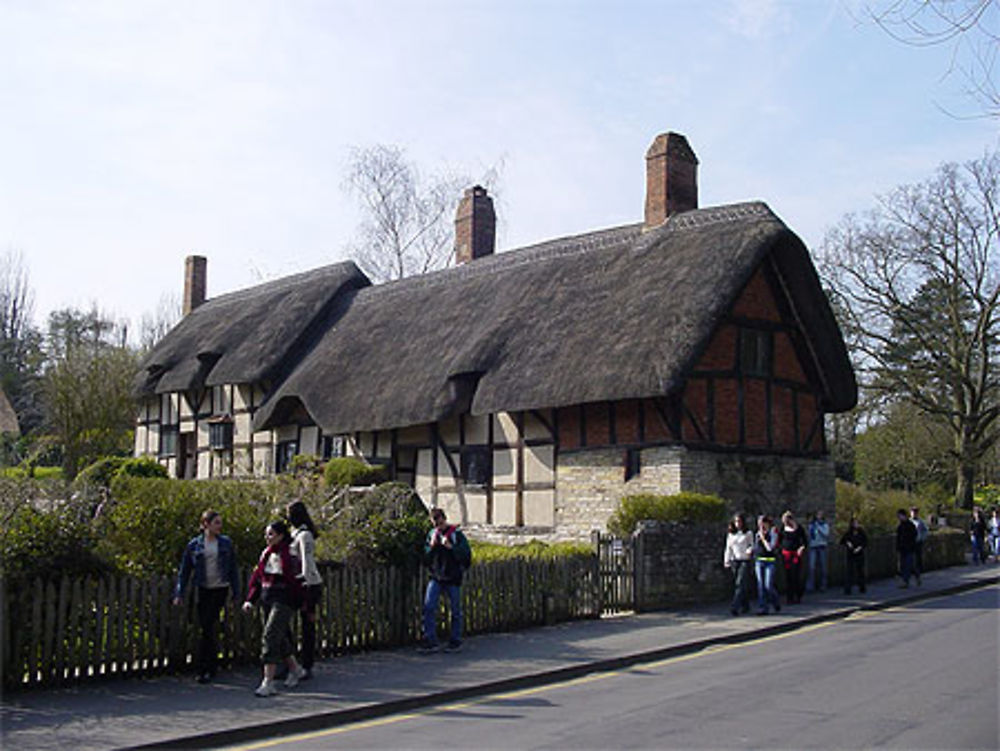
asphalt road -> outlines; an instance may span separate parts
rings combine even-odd
[[[601,673],[565,683],[493,696],[284,739],[232,747],[244,749],[272,748],[293,750],[347,748],[523,749],[710,748],[926,748],[931,749],[1000,748],[998,681],[1000,672],[1000,587],[995,586],[882,611],[870,612],[739,645],[725,646],[613,673]]]

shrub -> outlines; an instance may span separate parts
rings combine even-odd
[[[167,478],[168,474],[166,468],[154,459],[148,456],[133,458],[127,458],[121,465],[115,473],[115,477],[120,476],[155,478]]]
[[[304,475],[322,475],[324,470],[323,462],[318,455],[308,454],[298,454],[292,457],[288,467],[288,472],[293,475],[299,476]]]
[[[122,456],[106,456],[92,463],[79,472],[73,482],[74,488],[79,491],[85,492],[91,492],[97,489],[110,489],[112,480],[118,471],[128,459]]]
[[[629,536],[635,531],[640,521],[648,520],[661,521],[680,521],[714,523],[723,521],[726,517],[726,501],[716,496],[687,492],[670,495],[640,494],[624,497],[608,522],[608,528],[611,533],[618,536]]]
[[[0,540],[0,574],[12,587],[35,577],[54,578],[69,572],[76,574],[99,574],[110,570],[110,564],[97,553],[96,535],[90,520],[89,509],[74,500],[65,500],[68,495],[65,483],[3,478],[0,482],[0,520],[3,530]]]
[[[922,492],[910,493],[900,490],[875,491],[837,479],[836,486],[836,513],[838,530],[845,530],[852,515],[856,516],[864,528],[870,533],[892,533],[899,522],[896,515],[899,508],[908,509],[913,506],[920,508],[925,518],[940,506],[940,494],[931,486]]]
[[[101,521],[102,547],[120,569],[137,574],[174,574],[187,541],[200,532],[200,516],[208,507],[217,510],[223,517],[223,533],[232,538],[239,564],[245,567],[255,564],[263,545],[263,530],[267,523],[282,515],[284,499],[276,497],[274,481],[263,482],[230,480],[191,481],[161,478],[145,478],[119,475],[112,482],[112,500]]]
[[[411,567],[419,564],[424,539],[431,526],[426,509],[412,488],[402,483],[384,483],[370,490],[351,491],[343,488],[324,505],[316,516],[322,533],[317,545],[317,556],[322,559],[360,565],[378,563]]]
[[[385,468],[381,465],[370,465],[361,460],[354,457],[337,457],[329,460],[326,465],[324,472],[325,485],[329,488],[354,487],[373,485],[385,481]]]

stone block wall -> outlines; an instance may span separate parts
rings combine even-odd
[[[744,511],[751,515],[769,513],[776,516],[790,508],[803,520],[819,508],[832,520],[835,508],[834,468],[829,458],[807,458],[772,455],[752,455],[691,450],[681,446],[659,446],[640,450],[640,474],[625,481],[625,451],[616,447],[560,453],[556,473],[556,527],[550,539],[587,540],[592,530],[606,530],[607,521],[625,495],[640,493],[670,494],[687,491],[715,494],[729,501],[731,512]]]
[[[717,525],[682,523],[645,522],[636,536],[636,587],[637,611],[673,608],[680,606],[724,600],[731,594],[731,578],[721,563],[724,543],[724,529]]]

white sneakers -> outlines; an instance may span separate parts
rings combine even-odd
[[[284,682],[284,686],[289,689],[296,687],[307,673],[305,669],[297,664],[294,670],[290,670]],[[257,697],[268,697],[276,695],[278,691],[274,680],[265,678],[254,692]]]
[[[295,670],[290,670],[284,682],[285,688],[293,688],[297,686],[302,678],[306,675],[306,670],[297,664]]]
[[[264,679],[258,688],[254,692],[257,697],[267,697],[275,695],[278,693],[273,681],[271,680]]]

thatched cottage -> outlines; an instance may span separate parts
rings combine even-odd
[[[349,261],[204,301],[204,259],[189,258],[185,299],[190,311],[149,355],[136,382],[141,405],[135,453],[155,455],[180,478],[280,472],[297,453],[354,454],[389,466],[393,477],[412,484],[428,505],[440,505],[467,525],[498,536],[582,537],[603,526],[623,493],[691,490],[718,493],[744,509],[833,508],[833,472],[824,441],[824,414],[852,408],[858,394],[846,347],[803,242],[761,202],[698,209],[696,157],[683,135],[658,135],[648,152],[645,221],[495,254],[493,201],[479,186],[466,192],[457,212],[455,268],[375,286]]]

